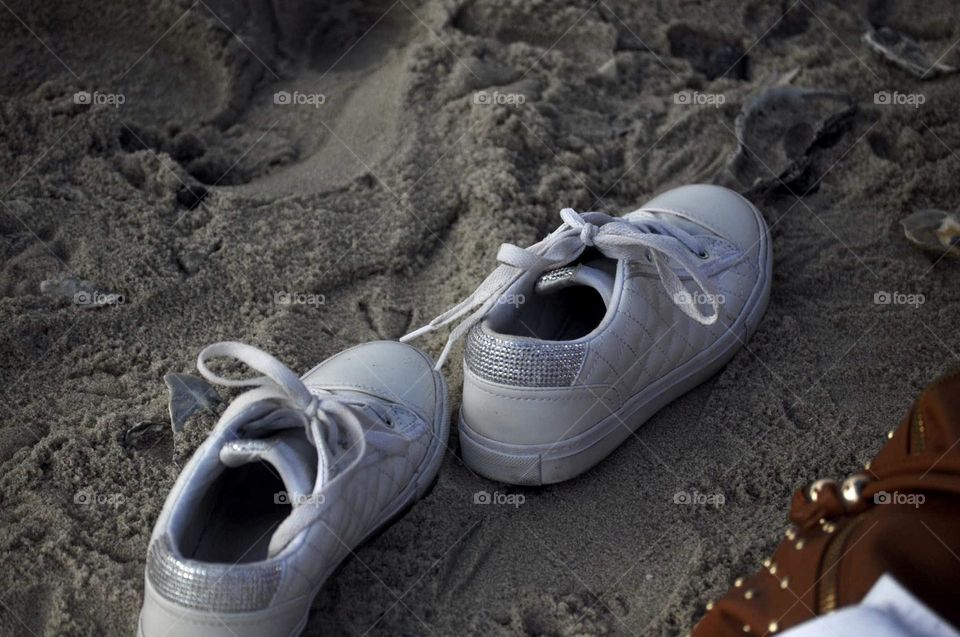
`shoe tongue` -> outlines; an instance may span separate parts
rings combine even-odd
[[[615,280],[613,275],[602,269],[586,264],[569,265],[546,272],[537,279],[534,289],[538,294],[551,294],[568,287],[581,286],[591,287],[599,292],[606,307],[610,307]]]
[[[223,464],[232,468],[255,462],[263,462],[276,470],[286,489],[286,496],[278,494],[275,500],[280,503],[289,503],[296,507],[312,494],[316,480],[317,466],[317,451],[299,431],[288,430],[266,438],[248,439],[237,439],[226,444],[220,449],[219,458]]]

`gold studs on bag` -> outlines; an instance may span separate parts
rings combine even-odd
[[[819,491],[825,486],[829,484],[835,484],[835,480],[829,479],[818,479],[809,486],[807,493],[808,500],[815,503],[819,497]]]
[[[841,494],[846,506],[856,505],[860,499],[862,491],[869,481],[868,477],[862,473],[858,473],[847,478],[843,483],[841,489]]]

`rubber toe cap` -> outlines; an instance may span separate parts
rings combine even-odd
[[[430,421],[433,417],[437,399],[437,389],[432,362],[427,355],[415,347],[395,341],[376,341],[362,344],[340,353],[328,359],[309,372],[303,379],[306,385],[329,388],[349,388],[372,394],[389,401],[402,404],[414,410]]]
[[[739,194],[729,189],[719,186],[704,184],[697,184],[679,187],[660,194],[644,205],[642,209],[663,211],[677,215],[704,227],[713,233],[733,243],[742,250],[747,251],[757,243],[763,230],[755,208]]]

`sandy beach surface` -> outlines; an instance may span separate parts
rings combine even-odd
[[[136,629],[148,535],[177,473],[216,421],[217,409],[199,412],[176,434],[167,415],[166,372],[191,373],[200,348],[222,338],[255,343],[301,371],[359,341],[396,338],[465,297],[493,267],[500,242],[530,243],[558,225],[560,207],[623,213],[669,187],[696,181],[733,185],[760,206],[771,228],[775,253],[772,303],[756,335],[721,373],[662,411],[596,469],[570,482],[537,489],[508,488],[477,477],[459,459],[455,430],[434,491],[363,549],[329,581],[315,602],[305,635],[674,635],[686,633],[736,576],[754,570],[782,536],[792,489],[818,477],[844,477],[862,467],[923,385],[960,357],[958,266],[920,252],[905,240],[899,222],[916,209],[957,209],[960,142],[958,75],[920,80],[870,50],[860,38],[870,27],[889,26],[916,39],[933,60],[956,64],[960,9],[956,3],[800,0],[734,2],[421,0],[327,2],[250,0],[5,1],[0,14],[0,635],[132,635]],[[800,111],[772,110],[738,151],[738,115],[771,89],[800,102]],[[446,368],[456,409],[461,375],[458,352]],[[419,343],[435,357],[446,335],[437,333]],[[480,491],[512,504],[477,504]]]

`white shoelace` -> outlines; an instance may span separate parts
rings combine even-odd
[[[488,314],[504,292],[523,274],[531,271],[542,272],[564,265],[575,259],[588,247],[593,246],[608,258],[632,261],[648,259],[655,264],[662,285],[672,300],[685,314],[703,325],[712,325],[719,315],[718,296],[702,271],[702,261],[708,255],[701,241],[681,228],[653,216],[637,216],[629,220],[595,212],[579,213],[567,207],[560,212],[564,224],[541,241],[525,249],[505,242],[496,254],[499,265],[471,295],[424,326],[405,335],[399,340],[406,342],[451,323],[473,311],[452,330],[436,365],[437,370],[441,369],[455,343]],[[686,290],[679,277],[668,265],[668,259],[672,259],[688,273],[704,294],[714,311],[712,315],[704,315],[693,297]]]
[[[317,474],[313,494],[323,489],[324,497],[309,502],[321,503],[328,499],[336,499],[347,477],[365,458],[370,444],[387,454],[401,455],[407,452],[407,442],[405,438],[366,428],[363,424],[372,425],[375,417],[386,420],[373,405],[364,403],[365,409],[331,393],[326,397],[317,397],[307,388],[296,374],[271,355],[255,347],[237,342],[219,342],[205,347],[198,356],[197,365],[199,372],[210,382],[232,387],[255,387],[234,399],[220,419],[220,423],[229,423],[246,409],[263,402],[270,402],[276,409],[268,419],[278,427],[288,427],[291,421],[299,421],[304,427],[307,438],[317,449],[318,461]],[[269,546],[269,555],[275,555],[291,540],[323,514],[323,507],[300,504],[280,525],[274,533]],[[216,358],[229,358],[243,363],[265,376],[246,379],[232,379],[219,376],[207,367],[207,361]],[[355,450],[355,457],[346,467],[336,468],[337,456]],[[341,439],[341,431],[347,434],[345,439]]]
[[[245,409],[259,402],[272,401],[281,408],[269,419],[279,427],[289,427],[289,420],[299,421],[304,427],[308,441],[316,447],[318,456],[317,478],[314,487],[315,492],[350,472],[364,457],[369,443],[389,454],[403,453],[403,442],[398,437],[368,430],[375,417],[386,423],[387,418],[373,402],[359,406],[332,393],[328,396],[320,397],[311,393],[296,374],[271,355],[255,347],[237,342],[219,342],[205,347],[198,356],[197,366],[200,373],[211,382],[230,387],[250,386],[255,388],[237,397],[220,418],[221,422],[228,423]],[[207,367],[207,361],[214,358],[232,358],[266,375],[247,379],[231,379],[217,375]],[[337,456],[354,449],[356,457],[348,466],[336,469]]]

